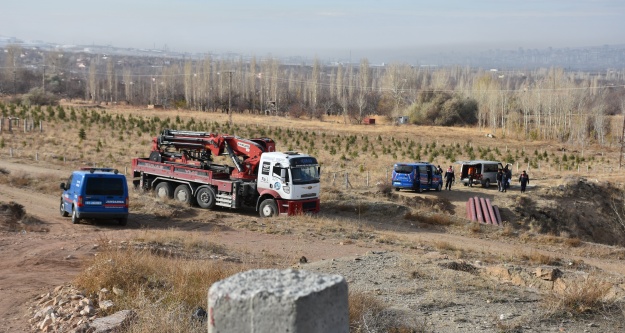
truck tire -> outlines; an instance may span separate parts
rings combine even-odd
[[[215,207],[216,203],[216,197],[214,191],[209,187],[204,187],[199,189],[196,193],[196,197],[195,197],[198,205],[202,208],[208,209],[212,209]]]
[[[60,213],[62,217],[68,217],[69,215],[69,213],[65,211],[64,207],[64,203],[62,198],[60,204]]]
[[[176,187],[176,188],[173,195],[176,200],[184,204],[191,205],[192,205],[194,199],[191,193],[191,188],[190,190],[189,186],[183,184]]]
[[[80,218],[79,218],[76,210],[73,206],[72,211],[72,223],[74,224],[78,224],[80,222]]]
[[[167,198],[173,198],[173,192],[172,185],[168,182],[161,182],[156,185],[154,192],[155,190],[155,196],[162,199]]]
[[[275,200],[271,199],[266,199],[261,203],[259,207],[259,211],[260,217],[264,218],[273,217],[278,215],[278,209]]]

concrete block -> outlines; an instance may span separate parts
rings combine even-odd
[[[209,310],[208,333],[245,332],[333,333],[349,333],[348,292],[347,282],[341,275],[326,275],[294,269],[281,270],[269,269],[258,269],[240,273],[215,283],[210,288],[208,294],[208,304]]]

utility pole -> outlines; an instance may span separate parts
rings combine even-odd
[[[621,111],[622,114],[623,112],[623,130],[621,133],[621,153],[619,156],[618,161],[618,165],[619,171],[623,165],[623,154],[625,154],[625,111]]]
[[[45,94],[45,74],[46,66],[44,63],[43,67],[42,84],[43,93]]]
[[[228,71],[229,77],[229,85],[228,100],[229,104],[228,107],[229,119],[229,123],[232,127],[233,122],[232,119],[232,107],[231,98],[232,80],[232,76],[233,72],[232,71]]]

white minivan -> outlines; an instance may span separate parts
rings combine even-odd
[[[460,179],[464,186],[468,186],[471,182],[471,185],[476,184],[480,184],[487,189],[492,184],[497,184],[497,179],[496,179],[498,170],[504,168],[501,162],[481,160],[472,160],[470,161],[458,161],[456,163],[461,165],[460,174]],[[469,177],[469,170],[475,171],[473,177]]]

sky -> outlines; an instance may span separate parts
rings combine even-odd
[[[145,49],[167,49],[171,51],[195,53],[215,53],[232,52],[261,56],[267,55],[316,57],[369,58],[373,55],[384,57],[414,51],[452,51],[502,49],[597,46],[608,44],[625,44],[625,0],[322,0],[224,0],[108,0],[98,1],[58,0],[0,0],[0,36],[73,45],[107,45]]]

